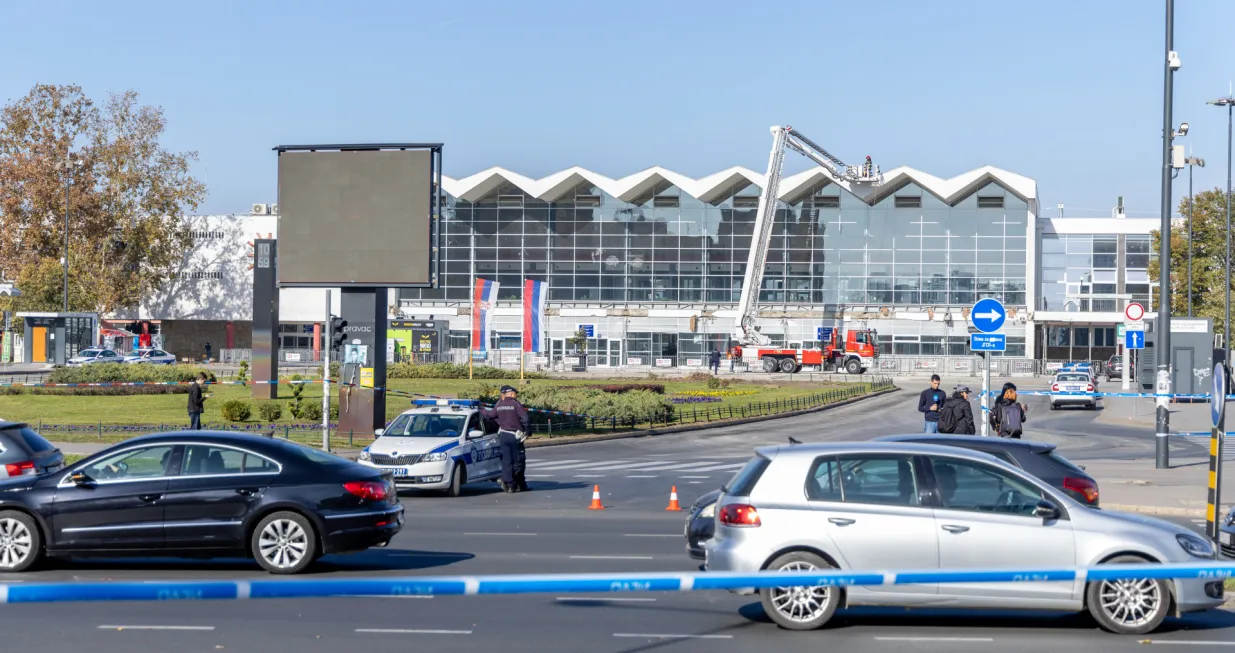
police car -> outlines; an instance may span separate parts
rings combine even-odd
[[[383,429],[378,429],[376,441],[362,451],[357,460],[362,464],[390,471],[397,487],[427,490],[445,490],[449,496],[458,496],[463,484],[498,480],[500,476],[500,463],[496,423],[481,418],[479,401],[452,399],[422,399],[412,401],[414,407],[398,416]]]

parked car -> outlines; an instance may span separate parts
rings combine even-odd
[[[194,431],[142,436],[114,446],[56,472],[0,480],[0,572],[26,571],[44,558],[104,555],[196,557],[249,556],[270,573],[294,574],[305,570],[322,555],[359,551],[387,544],[404,525],[403,509],[389,474],[298,444],[279,439],[222,432]]]
[[[1124,372],[1123,361],[1122,357],[1117,355],[1110,358],[1105,365],[1105,375],[1108,382],[1115,378],[1122,379]]]
[[[955,447],[892,442],[818,444],[761,448],[731,482],[717,507],[717,533],[707,547],[706,571],[728,572],[843,570],[894,573],[899,570],[950,569],[1053,569],[1120,564],[1184,563],[1214,560],[1213,544],[1184,527],[1149,517],[1086,508],[1062,492],[992,455]],[[1142,634],[1156,630],[1169,614],[1200,611],[1221,606],[1225,596],[1221,578],[1134,579],[1075,581],[957,582],[840,587],[827,585],[735,590],[740,594],[759,593],[765,611],[779,626],[794,630],[816,629],[827,623],[840,605],[945,606],[952,608],[1088,611],[1103,629],[1120,634]]]
[[[26,424],[0,420],[0,480],[13,477],[31,476],[54,472],[64,468],[65,458],[61,451]]]
[[[91,348],[81,351],[75,356],[66,361],[67,366],[72,367],[76,367],[90,364],[105,363],[119,363],[123,362],[123,358],[114,351],[109,349]]]
[[[139,348],[123,358],[123,362],[130,364],[139,364],[139,363],[168,365],[175,364],[176,360],[175,356],[163,350],[155,348]]]
[[[875,442],[894,442],[928,444],[959,447],[989,454],[1021,469],[1067,494],[1076,501],[1094,508],[1099,506],[1099,487],[1096,480],[1085,472],[1084,467],[1075,464],[1056,451],[1056,445],[1050,443],[1002,438],[987,438],[963,435],[950,435],[911,434],[888,436],[876,439]],[[692,559],[705,560],[705,543],[715,535],[715,506],[723,491],[715,490],[700,497],[687,511],[685,535],[687,552]]]
[[[1061,371],[1053,377],[1049,399],[1050,410],[1056,410],[1062,406],[1080,406],[1092,410],[1097,408],[1098,397],[1091,393],[1097,392],[1097,382],[1087,371]]]

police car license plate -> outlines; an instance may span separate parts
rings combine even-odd
[[[398,477],[409,476],[409,470],[402,468],[396,468],[391,470],[394,476]]]
[[[1235,533],[1223,532],[1222,534],[1223,542],[1228,546],[1235,546]]]

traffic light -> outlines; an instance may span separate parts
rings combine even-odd
[[[346,321],[340,317],[332,316],[330,322],[331,345],[332,349],[337,349],[343,345],[346,338],[344,330],[347,325]]]

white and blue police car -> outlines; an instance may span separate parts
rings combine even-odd
[[[459,496],[463,484],[498,480],[500,476],[500,463],[496,425],[480,416],[480,401],[453,399],[419,399],[412,402],[413,408],[401,414],[376,433],[377,439],[357,457],[361,464],[391,471],[397,487],[424,490],[445,490],[449,496]]]

